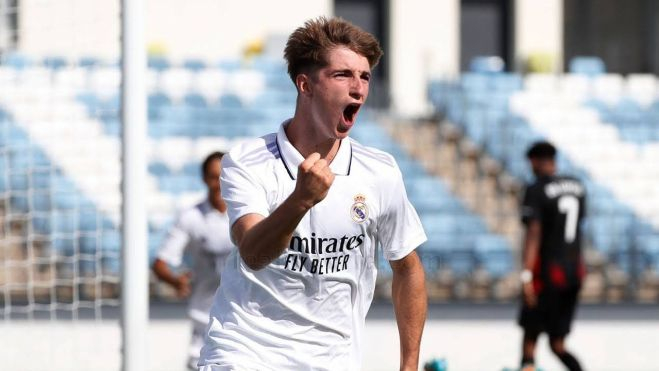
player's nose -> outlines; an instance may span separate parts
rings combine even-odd
[[[363,102],[368,93],[368,84],[359,77],[354,77],[351,81],[349,93],[352,98]]]

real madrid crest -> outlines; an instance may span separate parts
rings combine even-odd
[[[357,223],[362,223],[367,220],[368,216],[368,208],[365,202],[366,200],[365,195],[357,194],[354,198],[354,202],[351,207],[350,212],[352,219]]]

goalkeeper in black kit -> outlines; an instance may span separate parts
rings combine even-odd
[[[526,189],[522,207],[522,221],[525,227],[525,234],[523,250],[523,270],[521,274],[523,300],[519,316],[519,324],[524,332],[523,338],[521,366],[523,371],[534,370],[534,354],[538,337],[543,331],[548,334],[552,351],[570,371],[582,370],[579,362],[565,347],[565,339],[570,331],[585,270],[581,250],[581,223],[585,213],[585,188],[580,181],[572,177],[556,175],[556,148],[548,142],[537,142],[531,146],[526,154],[537,180]]]

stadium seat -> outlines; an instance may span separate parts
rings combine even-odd
[[[170,68],[160,72],[160,81],[158,85],[162,92],[168,96],[173,101],[180,101],[190,91],[191,83],[193,79],[193,73],[189,70],[182,68]]]
[[[549,94],[554,94],[558,90],[559,78],[552,74],[528,74],[524,79],[524,89],[529,92],[533,92]]]
[[[27,56],[20,53],[14,52],[3,54],[1,63],[17,70],[24,69],[33,65],[34,63],[32,59]]]
[[[655,76],[651,74],[629,74],[625,80],[624,95],[635,101],[640,105],[644,107],[650,107],[657,99],[657,94],[659,87],[659,82]]]
[[[183,66],[186,69],[190,70],[194,72],[198,72],[206,68],[206,63],[199,59],[188,59],[184,61]]]
[[[623,95],[624,80],[622,76],[618,74],[614,74],[606,74],[595,76],[593,83],[593,93],[594,97],[612,105],[617,103]]]
[[[102,96],[109,96],[118,94],[121,78],[121,74],[119,68],[109,67],[98,67],[100,68],[91,69],[88,74],[89,83],[88,84],[92,92]]]
[[[206,100],[202,95],[195,93],[189,93],[184,96],[184,103],[189,107],[197,109],[202,109],[207,108],[208,104]]]
[[[243,105],[241,99],[237,95],[231,94],[224,94],[218,98],[218,106],[221,108],[231,108],[235,109],[238,108],[242,108]]]
[[[86,68],[90,68],[95,67],[100,65],[101,63],[100,59],[92,56],[84,56],[79,59],[78,64],[81,67]]]
[[[571,59],[569,63],[569,73],[582,74],[591,77],[606,73],[605,63],[601,59],[597,57],[579,56]]]
[[[501,236],[490,234],[477,237],[475,243],[475,247],[476,257],[479,263],[494,277],[499,277],[512,271],[514,266],[514,258],[512,254],[512,250],[508,242]]]
[[[158,56],[149,56],[148,58],[147,65],[149,69],[153,69],[159,72],[161,72],[170,68],[170,62],[166,58]]]
[[[227,74],[219,69],[210,69],[201,70],[194,75],[190,86],[191,91],[195,92],[204,96],[207,102],[215,102],[220,95],[226,90],[227,80]]]
[[[498,56],[480,56],[472,58],[469,64],[469,70],[473,72],[480,73],[496,73],[503,72],[505,68],[505,64],[502,58]]]
[[[53,57],[48,57],[44,58],[42,64],[46,67],[53,70],[57,70],[62,69],[67,66],[68,63],[64,57],[60,57],[52,56]]]

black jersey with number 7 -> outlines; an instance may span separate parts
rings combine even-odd
[[[560,289],[572,288],[580,284],[585,272],[581,252],[581,223],[585,213],[585,188],[581,182],[573,177],[563,176],[547,176],[539,178],[526,189],[522,207],[522,223],[527,224],[534,220],[539,221],[542,229],[539,258],[534,269],[534,276],[540,280],[541,287]]]

